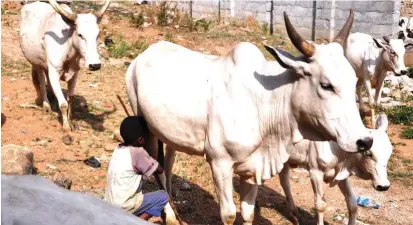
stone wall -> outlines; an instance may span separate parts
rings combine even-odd
[[[253,17],[256,21],[268,24],[274,28],[274,32],[284,32],[283,10],[287,12],[293,24],[302,35],[309,39],[329,39],[335,35],[339,31],[349,15],[349,9],[353,8],[355,15],[355,19],[352,32],[364,32],[376,37],[393,34],[397,32],[397,23],[400,16],[401,0],[370,0],[362,1],[338,0],[334,1],[328,0],[319,0],[315,1],[307,0],[276,0],[272,1],[266,0],[259,1],[255,0],[196,0],[192,1],[173,1],[182,9],[189,10],[192,3],[192,12],[193,18],[219,19],[222,21],[229,21],[233,19],[242,20]]]

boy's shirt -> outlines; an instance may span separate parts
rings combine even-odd
[[[109,166],[107,176],[107,184],[106,186],[104,200],[108,202],[124,209],[125,210],[132,212],[139,208],[143,200],[143,195],[141,190],[142,182],[142,176],[148,177],[154,173],[158,167],[158,162],[147,154],[147,153],[142,147],[122,146],[118,145],[114,151]]]

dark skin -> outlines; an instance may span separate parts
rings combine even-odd
[[[138,217],[144,220],[148,221],[148,220],[153,216],[149,214],[144,212],[144,213],[139,214]],[[137,139],[138,146],[143,146],[144,144],[144,139],[145,138],[141,137]],[[156,172],[160,174],[164,172],[164,170],[159,164],[158,167],[156,171]]]

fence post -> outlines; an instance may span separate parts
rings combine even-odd
[[[218,24],[220,24],[221,20],[221,0],[218,0]]]
[[[230,0],[230,14],[231,18],[235,17],[235,0]]]
[[[192,9],[193,11],[192,7],[193,1],[191,1],[193,0],[189,1],[189,6],[190,20],[191,20],[190,25],[190,30],[192,33],[193,29],[193,20]]]
[[[269,22],[270,30],[270,35],[273,35],[274,31],[274,0],[271,0],[270,13],[270,24]]]

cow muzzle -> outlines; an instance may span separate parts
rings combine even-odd
[[[368,150],[372,147],[373,143],[373,138],[371,137],[365,137],[367,138],[360,139],[356,141],[357,149],[358,152],[363,152]]]
[[[96,71],[100,69],[101,68],[101,64],[100,63],[98,64],[89,64],[89,70],[94,71]]]
[[[390,187],[390,185],[378,185],[374,187],[376,188],[375,189],[378,191],[387,191]]]

